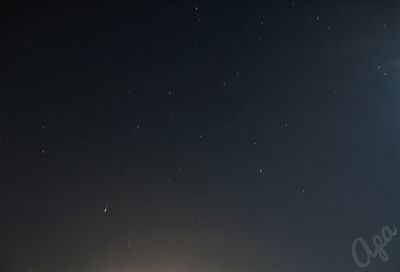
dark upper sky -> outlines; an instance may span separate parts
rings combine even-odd
[[[311,272],[366,271],[395,272],[400,270],[400,238],[395,236],[385,247],[389,260],[385,263],[378,255],[365,270],[356,265],[351,252],[353,240],[362,236],[373,250],[372,238],[385,226],[400,227],[400,52],[400,4],[395,1],[346,1],[342,3],[314,1],[168,1],[142,3],[114,1],[92,1],[76,4],[55,1],[51,4],[12,3],[2,8],[5,30],[1,35],[0,128],[0,270],[6,272],[22,271],[41,272],[250,272]]]

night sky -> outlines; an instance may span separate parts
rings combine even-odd
[[[384,246],[389,259],[385,263],[378,254],[365,269],[357,266],[352,255],[352,241],[361,236],[373,250],[372,238],[385,226],[400,227],[400,1],[194,1],[84,1],[77,3],[8,3],[2,7],[0,106],[0,272],[321,272],[400,272],[400,234]]]

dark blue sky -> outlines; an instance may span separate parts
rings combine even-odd
[[[361,236],[373,247],[371,240],[385,226],[400,227],[400,167],[400,55],[400,5],[394,1],[333,2],[305,1],[234,1],[216,3],[212,1],[170,1],[156,2],[88,1],[75,4],[58,2],[47,4],[10,3],[4,7],[5,30],[2,35],[0,99],[0,203],[2,210],[0,229],[0,270],[41,272],[166,271],[230,271],[297,271],[366,271],[395,272],[400,270],[400,240],[395,236],[385,247],[390,261],[373,258],[368,268],[362,269],[355,264],[351,251],[353,240]]]

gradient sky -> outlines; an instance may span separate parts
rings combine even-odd
[[[351,249],[354,239],[361,236],[372,246],[371,239],[385,226],[400,227],[400,4],[396,1],[239,1],[190,1],[149,1],[94,1],[42,4],[12,3],[2,8],[5,30],[2,35],[0,97],[0,270],[6,272],[22,271],[37,272],[313,272],[400,271],[400,237],[395,237],[385,248],[390,261],[374,258],[367,269],[360,269],[353,260]]]

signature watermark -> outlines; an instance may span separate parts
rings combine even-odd
[[[369,266],[372,258],[379,257],[382,261],[386,262],[390,259],[385,249],[386,245],[391,241],[393,237],[397,235],[397,228],[395,227],[392,229],[387,226],[382,227],[380,235],[375,235],[372,239],[372,243],[375,248],[371,249],[365,239],[361,237],[356,238],[353,242],[352,247],[352,253],[353,259],[357,266],[361,268],[365,268]]]

